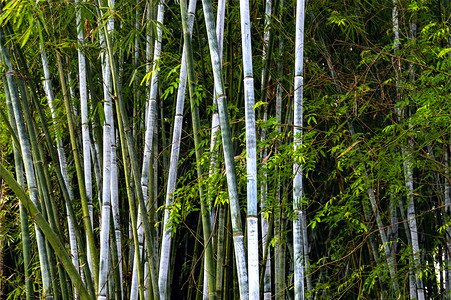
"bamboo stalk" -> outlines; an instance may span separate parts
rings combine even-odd
[[[148,196],[149,176],[150,164],[152,153],[154,127],[156,123],[156,101],[158,93],[158,78],[159,70],[158,66],[154,63],[153,71],[153,75],[151,79],[151,88],[148,101],[149,101],[149,109],[146,115],[147,116],[144,149],[144,156],[142,165],[141,180],[140,184],[138,185],[142,190],[143,202],[138,205],[145,205],[140,210],[142,216],[147,216],[148,204]],[[157,24],[157,36],[155,42],[153,62],[156,63],[159,59],[161,52],[162,29],[161,27],[163,23],[164,13],[164,0],[159,2],[158,7]],[[166,292],[165,288],[160,284],[161,274],[158,278],[158,284],[159,288],[155,289],[157,284],[154,277],[157,275],[152,273],[151,271],[152,283],[154,291],[154,296],[156,289],[160,292],[160,298],[164,299],[161,294]],[[156,262],[151,262],[149,261],[151,268],[155,269],[156,274]],[[147,251],[153,252],[153,247],[148,247],[151,245],[147,243]],[[151,238],[149,235],[146,235],[147,240]],[[145,221],[148,218],[141,218]],[[138,224],[139,228],[143,227]]]
[[[121,279],[118,286],[115,284],[116,291],[119,291],[119,299],[123,299],[123,283],[122,279],[123,275],[122,260],[122,251],[121,247],[122,241],[121,237],[120,224],[119,194],[118,188],[119,184],[118,180],[117,159],[116,151],[117,145],[117,138],[118,134],[116,133],[113,137],[112,147],[111,149],[112,153],[111,174],[111,199],[113,222],[113,226],[115,241],[116,246],[110,248],[116,248],[116,256],[112,259],[115,264],[113,267],[118,263],[118,275]]]
[[[169,271],[169,256],[171,252],[172,229],[169,225],[170,214],[170,210],[173,204],[173,198],[172,194],[175,190],[176,184],[177,168],[182,130],[185,93],[187,80],[186,46],[184,46],[183,50],[181,67],[177,92],[177,98],[172,141],[171,154],[168,176],[166,197],[164,213],[163,229],[161,245],[160,268],[160,278],[167,275]],[[189,31],[192,32],[192,31],[196,1],[190,1],[190,12]],[[163,287],[166,291],[166,287],[160,286],[160,293]]]
[[[276,164],[275,169],[277,174],[276,177],[274,209],[274,235],[276,238],[274,245],[274,292],[276,299],[285,299],[285,282],[286,278],[285,273],[285,261],[284,257],[285,253],[285,247],[283,238],[283,224],[282,220],[285,214],[283,202],[281,196],[281,186],[283,186],[281,181],[279,168]],[[282,124],[282,104],[283,90],[282,86],[283,76],[284,39],[284,38],[281,34],[279,40],[277,70],[276,102],[276,112],[275,116],[278,124]],[[285,0],[280,0],[279,17],[283,23],[285,12]],[[276,131],[277,135],[281,135],[281,126],[277,126]],[[277,143],[275,151],[278,155],[280,143]]]
[[[59,223],[57,222],[58,218],[58,209],[54,200],[50,193],[51,180],[47,169],[43,167],[48,164],[45,158],[44,151],[40,143],[38,146],[40,163],[36,164],[39,176],[38,177],[40,182],[38,185],[42,191],[41,199],[43,199],[47,209],[48,219],[52,229],[60,236],[63,236]],[[69,299],[69,294],[66,283],[66,275],[62,266],[56,259],[49,246],[47,244],[47,250],[49,257],[49,262],[58,273],[57,273],[59,280],[59,287],[56,283],[56,273],[53,281],[54,283],[54,299],[59,299],[61,296],[63,300]],[[33,121],[34,132],[36,136],[38,131],[35,123]]]
[[[118,94],[116,109],[119,120],[119,132],[122,139],[122,134],[125,134],[126,144],[132,168],[133,181],[135,186],[139,204],[139,208],[142,215],[147,215],[142,190],[140,187],[140,179],[136,157],[131,134],[132,132],[128,124],[126,117],[122,96]],[[150,227],[150,223],[148,218],[143,218],[144,231],[146,239],[146,249],[151,272],[152,287],[155,299],[158,299],[159,295],[158,283],[155,259],[154,247],[155,235],[154,229]],[[135,244],[137,245],[137,240],[135,240]]]
[[[219,127],[219,115],[216,100],[216,93],[214,90],[213,97],[213,108],[210,143],[210,156],[209,173],[210,183],[208,189],[208,202],[210,207],[214,208],[214,203],[213,194],[217,187],[211,179],[216,177],[220,171],[219,168],[219,154],[216,150],[218,146],[220,128]],[[215,281],[216,293],[217,299],[222,299],[223,287],[223,282],[224,240],[223,242],[224,234],[225,210],[224,205],[220,205],[217,209],[219,212],[219,221],[217,229],[217,236],[215,237],[217,245],[217,249],[216,253],[217,257]],[[218,4],[216,22],[216,35],[218,43],[218,50],[220,54],[220,62],[222,66],[223,52],[225,12],[226,0],[219,0]],[[214,220],[213,209],[211,209],[210,214],[211,224],[214,225]],[[208,285],[208,278],[204,275],[204,285]]]
[[[12,102],[21,146],[21,150],[24,162],[26,178],[31,200],[39,210],[40,209],[35,173],[33,166],[30,144],[30,138],[26,132],[25,123],[23,116],[12,67],[8,51],[5,47],[5,39],[3,31],[3,28],[0,28],[0,46],[3,60],[6,66],[7,70],[6,76]],[[38,249],[43,285],[43,289],[42,296],[47,299],[52,299],[51,290],[50,267],[47,260],[47,253],[43,234],[39,228],[35,225]]]
[[[55,112],[54,103],[53,88],[51,83],[50,72],[49,70],[46,52],[43,46],[43,41],[42,34],[40,34],[40,38],[41,56],[44,73],[44,85],[47,99],[51,112],[52,117],[59,131],[60,129],[60,125]],[[59,164],[66,188],[68,192],[70,201],[74,199],[72,190],[69,183],[69,177],[67,169],[67,163],[66,156],[64,152],[62,139],[58,133],[57,136],[57,149],[59,160]],[[73,265],[78,269],[79,269],[78,247],[73,223],[69,215],[69,208],[66,201],[66,206],[68,226],[69,239],[71,251]],[[74,288],[74,298],[78,298],[78,292]],[[66,284],[62,284],[62,286]]]
[[[20,202],[19,211],[20,209],[21,232],[24,263],[25,289],[26,300],[32,299],[33,293],[33,283],[30,270],[31,264],[31,249],[30,236],[28,224],[28,213],[22,202]],[[25,180],[23,170],[23,164],[20,151],[20,145],[18,141],[14,145],[14,156],[16,179],[21,188],[25,188]],[[6,78],[3,75],[3,81],[5,93],[7,108],[9,119],[14,136],[17,136],[18,134],[14,113],[9,90]]]
[[[224,89],[223,78],[217,39],[215,35],[215,26],[211,2],[210,0],[203,0],[204,15],[206,24],[211,58],[213,69],[214,81],[219,113],[223,146],[226,168],[228,187],[229,199],[231,207],[231,211],[235,256],[237,261],[240,295],[242,300],[248,299],[249,295],[248,282],[248,276],[246,264],[244,245],[244,240],[241,223],[236,179],[236,175],[232,141],[228,114],[227,109],[226,97]]]
[[[86,60],[82,50],[84,43],[84,37],[81,16],[81,7],[76,7],[77,38],[78,46],[77,52],[78,58],[78,65],[79,85],[81,113],[82,137],[83,168],[87,202],[88,209],[91,222],[91,226],[93,226],[93,216],[92,193],[92,171],[90,147],[90,139],[88,115],[88,99],[86,65]],[[92,271],[92,262],[89,253],[89,247],[87,248],[88,254],[88,265]],[[76,5],[80,6],[80,0],[75,0]]]
[[[448,145],[445,144],[444,157],[446,167],[447,165],[447,170],[445,174],[448,177],[444,179],[444,185],[443,190],[444,194],[445,214],[449,217],[451,214],[451,185],[448,179],[451,174],[450,169],[451,142],[448,142]],[[451,269],[446,267],[445,274],[445,283],[446,299],[451,300]],[[451,262],[451,254],[448,252],[446,252],[445,257],[447,263],[450,264]],[[446,245],[447,249],[451,249],[451,239],[446,239]],[[451,236],[451,227],[447,226],[446,229],[447,236]],[[448,37],[447,42],[448,49],[451,47],[451,37]],[[450,11],[451,3],[449,0],[446,3],[448,12]],[[448,90],[450,90],[450,81],[448,81]],[[448,25],[448,30],[450,30],[451,25]],[[451,53],[447,55],[450,57]],[[450,140],[448,134],[448,141]]]
[[[246,161],[247,183],[247,225],[248,267],[249,289],[249,299],[259,299],[260,295],[259,284],[259,268],[258,245],[258,228],[257,205],[257,168],[255,114],[254,107],[255,102],[252,57],[251,33],[250,29],[249,0],[240,0],[241,31],[243,64],[245,108],[246,146]]]
[[[302,202],[304,197],[303,188],[303,175],[301,170],[302,166],[297,160],[293,166],[294,177],[293,188],[293,208],[295,216],[293,222],[294,273],[294,299],[304,299],[304,272],[305,270],[304,243],[308,242],[304,238],[302,222],[305,213]],[[297,148],[302,146],[303,108],[303,78],[304,34],[305,10],[305,0],[298,0],[296,7],[296,29],[295,52],[295,67],[294,90],[294,151],[296,152]]]
[[[60,55],[57,53],[57,61],[58,71],[62,88],[64,101],[65,105],[69,131],[76,170],[80,193],[83,216],[83,223],[88,239],[88,245],[92,262],[95,291],[98,292],[98,278],[99,266],[98,262],[97,249],[95,245],[95,240],[89,215],[88,200],[86,196],[86,192],[84,182],[84,175],[81,167],[75,131],[75,128],[71,113],[70,101],[67,94],[63,69]]]
[[[103,143],[103,147],[102,196],[102,204],[100,242],[99,277],[99,293],[97,299],[102,300],[107,298],[107,285],[109,269],[110,241],[109,242],[110,230],[111,198],[111,168],[113,156],[112,150],[114,131],[113,113],[112,104],[112,96],[111,69],[106,47],[105,46],[104,36],[100,34],[100,38],[102,53],[102,68],[104,103]],[[109,18],[107,22],[105,31],[110,35],[114,26],[113,18]],[[111,11],[115,1],[108,1],[108,6]]]
[[[195,80],[193,52],[191,42],[191,36],[188,23],[188,15],[187,11],[186,0],[181,0],[180,5],[182,16],[182,24],[184,35],[184,46],[185,50],[190,98],[192,122],[193,128],[195,149],[197,172],[197,176],[200,183],[199,188],[199,193],[201,208],[201,212],[203,233],[205,253],[205,268],[207,273],[208,291],[209,299],[216,299],[216,294],[215,281],[214,279],[215,269],[213,257],[213,249],[211,239],[211,231],[210,216],[203,197],[203,195],[201,161],[203,150],[200,139],[199,133],[201,129],[198,104],[195,98]],[[190,12],[194,15],[194,10]]]
[[[266,0],[265,4],[265,29],[263,41],[263,59],[262,78],[261,101],[265,103],[263,109],[263,122],[266,122],[268,117],[268,94],[267,90],[269,75],[269,64],[272,52],[273,36],[270,24],[271,23],[272,5],[272,0]],[[268,231],[269,223],[268,217],[265,216],[267,212],[266,209],[266,205],[268,189],[268,185],[267,166],[265,160],[268,154],[266,147],[261,153],[261,159],[263,164],[262,169],[262,181],[260,185],[260,194],[261,192],[260,203],[261,210],[260,214],[261,218],[262,246],[266,255],[269,250],[267,246]],[[262,265],[265,271],[263,275],[264,283],[263,287],[261,287],[263,291],[263,299],[268,300],[271,298],[271,260],[265,258],[268,256],[264,255],[263,261],[267,261]],[[266,141],[266,128],[263,127],[261,131],[261,142]],[[276,11],[279,3],[275,3]]]
[[[144,277],[142,265],[141,263],[140,252],[138,237],[137,222],[137,210],[132,188],[132,184],[133,180],[130,179],[129,162],[128,150],[126,141],[123,134],[119,134],[120,143],[121,143],[123,165],[124,167],[125,178],[127,189],[127,197],[129,202],[130,212],[130,221],[132,229],[132,236],[134,244],[134,250],[135,252],[134,259],[137,263],[138,290],[140,299],[144,299],[143,283]],[[121,114],[118,117],[118,125],[119,133],[124,132],[123,123]],[[120,94],[118,98],[121,98]],[[131,285],[131,290],[133,287]]]
[[[210,156],[209,173],[210,183],[208,187],[208,205],[211,207],[209,212],[212,231],[214,228],[214,205],[213,194],[216,188],[215,184],[211,180],[216,177],[219,171],[218,162],[219,154],[216,150],[219,137],[219,117],[216,100],[216,93],[214,90],[213,97],[213,108],[210,143]],[[216,293],[216,297],[221,300],[222,296],[223,272],[223,268],[222,264],[224,257],[222,252],[223,250],[223,242],[222,238],[224,234],[224,226],[220,224],[224,219],[220,219],[216,234],[213,238],[213,245],[217,243],[217,257],[215,281]],[[224,32],[225,10],[226,0],[219,0],[218,4],[216,22],[216,35],[218,43],[218,48],[220,55],[220,61],[222,66],[223,56],[223,40]],[[208,270],[204,269],[204,298],[208,298]],[[224,218],[224,208],[222,204],[218,209],[220,210],[220,218]],[[205,74],[204,64],[202,59],[202,68]],[[208,266],[206,262],[204,266]]]

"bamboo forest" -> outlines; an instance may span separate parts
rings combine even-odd
[[[451,299],[451,0],[289,0],[0,0],[0,300],[21,299],[140,299],[352,299]]]

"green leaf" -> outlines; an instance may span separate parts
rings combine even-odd
[[[444,58],[449,52],[450,54],[451,48],[445,48],[441,50],[437,55],[439,58]]]
[[[267,105],[268,103],[263,101],[259,101],[256,103],[255,104],[253,108],[254,110],[263,105]]]

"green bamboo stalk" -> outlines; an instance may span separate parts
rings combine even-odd
[[[43,68],[44,72],[44,84],[47,100],[49,104],[52,116],[52,117],[57,127],[60,131],[60,125],[55,112],[54,103],[53,89],[51,81],[47,58],[46,53],[44,46],[43,38],[40,26],[38,25],[40,40],[41,55]],[[66,157],[64,151],[61,137],[57,133],[57,148],[59,160],[59,167],[63,176],[64,182],[66,187],[69,194],[70,202],[74,199],[72,190],[69,183],[69,177],[68,175]],[[79,268],[77,242],[74,230],[74,226],[72,221],[69,215],[69,208],[66,201],[66,209],[68,213],[67,217],[68,223],[69,240],[71,249],[72,259],[74,265],[77,269]],[[64,297],[66,293],[64,288],[65,283],[60,285],[62,286],[63,295]],[[74,297],[77,298],[77,292],[74,288]],[[55,217],[58,215],[54,213]],[[44,156],[41,154],[42,158]]]
[[[276,164],[275,168],[276,172],[275,199],[273,203],[274,217],[274,235],[276,238],[274,245],[274,291],[275,299],[285,299],[286,280],[285,263],[286,265],[285,256],[285,242],[284,237],[286,213],[284,209],[285,203],[281,196],[281,187],[283,184],[281,180],[279,167]],[[276,105],[276,119],[278,124],[282,124],[282,108],[283,88],[282,90],[283,72],[284,42],[284,38],[281,34],[279,37],[279,43],[277,69]],[[285,7],[285,0],[280,0],[279,18],[283,23],[286,8]],[[277,140],[275,150],[276,154],[279,153],[279,148],[280,144]],[[281,135],[281,126],[277,126],[276,131],[277,135]],[[284,120],[288,120],[287,116]]]
[[[259,287],[263,290],[263,299],[268,300],[271,298],[271,260],[267,258],[269,249],[267,246],[268,237],[271,236],[269,229],[269,221],[267,216],[266,218],[267,211],[266,200],[267,202],[268,184],[268,179],[266,162],[265,162],[268,152],[266,148],[261,151],[261,159],[263,163],[262,172],[263,174],[260,186],[261,194],[260,202],[261,210],[260,214],[261,218],[262,244],[262,248],[265,249],[263,261],[267,262],[262,265],[265,272],[260,274],[261,278],[260,281],[265,284]],[[263,43],[263,59],[262,77],[261,100],[264,104],[263,109],[263,122],[266,122],[268,117],[268,92],[267,90],[269,78],[269,70],[274,41],[274,36],[271,23],[272,8],[273,4],[271,0],[266,0],[265,11],[265,29]],[[266,139],[266,128],[263,127],[261,131],[261,140],[263,143]],[[273,5],[275,6],[274,15],[277,15],[279,5],[277,0]]]
[[[224,272],[225,250],[225,241],[224,243],[225,235],[225,229],[226,209],[224,205],[220,205],[217,208],[218,212],[217,241],[217,252],[216,250],[217,257],[215,281],[216,293],[216,297],[218,300],[223,299],[223,290]]]
[[[131,173],[129,169],[130,159],[128,153],[127,143],[126,142],[123,134],[119,134],[119,138],[121,146],[122,151],[122,156],[125,178],[126,183],[127,197],[129,202],[130,212],[130,219],[132,230],[132,234],[134,245],[135,256],[134,261],[137,261],[137,270],[138,282],[139,298],[142,300],[144,299],[144,275],[143,268],[141,262],[137,228],[137,210],[135,201],[134,196],[132,184],[133,182],[130,178]],[[119,133],[124,132],[124,126],[122,120],[122,115],[118,114],[118,125]],[[121,99],[121,94],[119,94],[119,99]]]
[[[448,142],[448,145],[445,146],[444,157],[445,164],[447,167],[445,174],[444,182],[443,187],[444,199],[444,203],[445,207],[444,212],[449,218],[451,215],[451,185],[447,178],[449,178],[451,174],[450,162],[451,148],[451,144]],[[444,278],[445,276],[445,291],[447,296],[446,300],[451,300],[451,269],[446,267]],[[445,260],[448,265],[451,264],[451,255],[447,252]],[[449,12],[451,7],[451,1],[447,0],[445,9]],[[448,249],[451,249],[451,239],[447,239],[445,244]],[[451,226],[446,226],[446,232],[448,236],[451,236]],[[449,35],[447,42],[448,48],[451,48],[451,38]],[[450,82],[448,79],[448,92],[450,89]],[[448,59],[451,59],[451,53],[448,53]],[[448,30],[451,30],[450,25],[448,22]],[[449,134],[448,136],[448,140],[449,142]]]
[[[21,230],[24,264],[25,286],[25,294],[26,300],[31,300],[33,295],[33,283],[30,270],[31,264],[31,249],[30,236],[28,224],[28,214],[24,205],[20,201],[19,211],[20,209]],[[23,170],[23,164],[20,152],[20,145],[17,140],[13,147],[16,176],[16,180],[23,189],[25,186],[25,180]],[[11,126],[12,133],[16,136],[18,135],[15,118],[9,90],[6,78],[3,75],[3,81],[5,93],[8,114]]]
[[[279,0],[275,0],[273,4],[271,0],[266,0],[265,4],[265,28],[263,44],[263,56],[262,60],[263,64],[262,73],[261,96],[260,100],[265,103],[267,102],[268,87],[270,68],[270,64],[273,51],[274,39],[274,33],[272,29],[271,22],[271,15],[277,16],[279,9]],[[274,11],[272,8],[274,5]]]
[[[182,131],[183,119],[184,103],[187,79],[187,65],[185,49],[185,45],[183,48],[182,60],[177,91],[176,104],[172,140],[171,154],[167,182],[167,188],[164,213],[163,228],[161,243],[160,268],[160,279],[164,276],[171,278],[171,276],[166,275],[172,270],[169,266],[169,257],[171,252],[172,232],[171,228],[169,224],[171,206],[173,205],[173,193],[176,187],[177,173],[177,166],[179,159],[179,154]],[[189,25],[188,25],[190,33],[192,32],[196,1],[190,1],[190,5],[189,12],[190,16]],[[169,293],[170,289],[166,287]],[[171,296],[167,295],[165,296],[169,298]]]
[[[241,224],[235,166],[229,119],[227,110],[226,95],[224,89],[222,70],[219,57],[219,53],[217,39],[215,33],[215,24],[213,16],[212,4],[210,0],[203,0],[204,15],[207,26],[207,30],[210,52],[210,56],[212,61],[215,90],[217,99],[220,121],[227,177],[229,197],[231,208],[232,224],[235,250],[238,272],[240,295],[242,300],[248,299],[249,295],[248,284],[248,275],[247,271],[242,228]]]
[[[26,176],[27,183],[31,199],[36,206],[40,209],[35,173],[33,166],[31,149],[30,146],[30,138],[25,127],[25,122],[22,114],[22,110],[12,67],[9,54],[5,46],[5,40],[3,28],[0,28],[0,45],[2,57],[7,69],[6,76],[14,111],[20,141]],[[51,286],[50,267],[47,260],[47,254],[44,236],[37,226],[35,226],[36,232],[36,238],[38,246],[39,259],[41,263],[41,270],[43,285],[43,297],[47,299],[52,299]]]
[[[240,0],[241,33],[243,62],[243,82],[244,86],[245,108],[246,149],[247,194],[247,231],[248,261],[249,295],[249,299],[259,299],[260,295],[259,286],[259,268],[258,245],[257,189],[257,177],[256,130],[254,104],[255,104],[253,72],[252,51],[250,23],[249,0]]]
[[[194,62],[191,41],[191,35],[188,24],[188,17],[186,0],[181,0],[180,5],[182,17],[182,24],[184,36],[184,44],[187,69],[192,119],[194,138],[196,161],[198,181],[202,181],[201,158],[203,153],[199,133],[201,129],[198,104],[196,104],[195,93],[195,85]],[[205,258],[207,277],[209,299],[215,299],[216,297],[215,278],[214,280],[215,269],[213,257],[213,249],[211,241],[211,231],[210,216],[203,197],[203,188],[201,183],[199,186],[199,195],[200,199],[203,233],[205,252]]]
[[[105,36],[100,35],[100,41],[102,61],[103,92],[104,96],[104,111],[103,134],[103,146],[102,197],[102,208],[101,221],[100,244],[99,275],[99,290],[98,299],[102,300],[107,298],[107,287],[109,267],[110,243],[109,237],[110,227],[111,203],[111,168],[112,160],[114,155],[111,148],[113,143],[114,127],[113,118],[111,80],[111,67],[105,45]],[[110,36],[114,26],[112,17],[107,20],[105,31],[109,37]],[[107,6],[111,11],[114,5],[114,1],[109,1]]]
[[[83,25],[82,24],[81,15],[80,0],[76,0],[76,12],[77,34],[78,50],[77,48],[78,62],[79,88],[80,98],[80,105],[82,129],[82,143],[83,165],[84,176],[87,202],[92,227],[93,225],[93,217],[92,194],[92,171],[90,147],[90,137],[88,115],[88,100],[87,79],[86,60],[82,50],[84,43]],[[92,262],[88,253],[88,265],[92,271]],[[89,246],[86,251],[89,253]]]
[[[44,170],[43,166],[45,162],[42,148],[32,137],[32,150],[34,155],[37,184],[38,189],[41,200],[41,205],[44,217],[46,217],[52,229],[61,237],[61,234],[56,219],[57,217],[55,204],[51,199],[49,188],[50,177]],[[48,260],[50,267],[53,291],[53,299],[59,300],[61,297],[66,300],[68,296],[65,283],[64,272],[61,267],[61,265],[57,263],[56,259],[49,246],[46,242]],[[20,88],[21,94],[26,95],[22,103],[24,108],[26,122],[33,125],[28,129],[32,136],[37,136],[37,127],[34,121],[31,117],[31,112],[28,103],[28,94],[24,88]],[[57,284],[57,276],[59,277],[60,285]],[[19,84],[19,86],[24,86],[23,84]],[[21,82],[20,78],[18,81]]]
[[[122,257],[122,251],[121,247],[122,241],[121,237],[120,224],[119,194],[118,188],[119,184],[118,180],[117,159],[116,151],[117,145],[117,131],[113,138],[114,140],[112,144],[112,152],[111,177],[111,197],[113,228],[114,233],[115,246],[111,246],[112,249],[115,249],[116,253],[112,258],[113,262],[116,262],[118,270],[117,274],[119,278],[123,278]],[[124,299],[123,290],[123,281],[119,280],[116,284],[116,277],[115,280],[115,285],[116,291],[119,291],[119,299]]]
[[[80,275],[73,265],[69,254],[64,250],[65,248],[58,236],[51,228],[42,215],[39,210],[30,199],[11,174],[4,166],[1,162],[0,164],[0,175],[14,192],[15,194],[27,209],[30,216],[35,223],[42,231],[46,239],[52,247],[55,253],[59,258],[64,267],[71,279],[74,287],[80,291],[80,295],[83,300],[91,300],[95,298],[90,296],[86,287],[83,283]]]
[[[110,250],[111,254],[109,256],[109,277],[112,272],[113,280],[111,280],[112,292],[109,292],[110,298],[120,300],[118,299],[123,299],[122,294],[121,284],[122,278],[120,275],[120,258],[118,254],[118,250],[119,250],[116,238],[116,234],[114,222],[110,222],[110,229],[109,231],[111,243],[110,244]],[[114,219],[114,215],[111,209],[110,219]]]
[[[34,175],[36,180],[36,187],[41,200],[40,202],[42,214],[51,222],[52,229],[56,230],[56,225],[51,204],[50,204],[48,188],[43,169],[43,159],[42,152],[37,142],[37,134],[36,125],[32,118],[29,103],[29,96],[22,79],[17,79],[18,85],[20,92],[23,95],[22,100],[23,113],[25,117],[25,123],[29,132],[32,160],[34,163],[35,171]],[[47,295],[46,298],[56,299],[60,299],[60,291],[57,284],[57,279],[56,262],[54,256],[51,252],[47,243],[45,243],[46,251],[46,262],[49,266],[52,294]]]
[[[72,149],[79,187],[83,217],[83,223],[88,241],[88,245],[90,252],[93,270],[94,286],[97,294],[98,288],[98,282],[99,264],[97,250],[95,244],[95,240],[91,223],[89,213],[88,202],[84,182],[84,178],[79,156],[78,152],[77,139],[75,132],[75,128],[71,113],[71,109],[70,100],[67,94],[67,89],[66,87],[64,73],[60,55],[57,52],[57,63],[59,76],[62,89],[65,106]]]
[[[214,91],[213,102],[213,108],[210,143],[210,158],[209,171],[210,183],[208,189],[208,203],[210,207],[214,209],[214,193],[217,188],[216,184],[211,179],[217,177],[220,171],[219,166],[219,154],[217,150],[219,139],[219,115],[216,100],[216,94]],[[217,249],[216,253],[217,257],[215,281],[217,299],[222,299],[223,295],[223,279],[224,269],[223,265],[224,257],[224,234],[225,230],[224,226],[225,220],[225,209],[224,205],[220,205],[217,210],[219,216],[218,225],[214,239]],[[226,5],[226,0],[220,0],[218,3],[216,21],[216,35],[218,43],[218,49],[220,56],[220,62],[222,66],[223,56],[224,28]],[[211,209],[210,214],[211,224],[214,224],[214,220],[213,209]],[[205,275],[204,280],[205,284],[209,283]],[[203,60],[202,61],[203,70],[205,70]]]
[[[263,248],[263,252],[262,267],[260,275],[260,288],[264,290],[267,295],[265,297],[265,293],[263,296],[264,299],[270,297],[271,295],[271,289],[267,290],[263,287],[266,285],[266,280],[264,275],[267,273],[266,269],[268,265],[267,262],[271,258],[269,257],[270,253],[270,243],[272,236],[269,234],[267,234],[264,241],[261,243],[266,246]],[[274,214],[271,214],[270,219],[268,223],[268,233],[272,232],[274,228]]]
[[[53,198],[50,193],[51,180],[47,169],[42,166],[48,165],[45,158],[44,151],[40,143],[38,146],[40,161],[40,163],[36,164],[40,179],[40,184],[43,196],[45,207],[47,208],[48,218],[51,227],[59,236],[63,236],[59,223],[57,222],[58,216],[58,209],[56,204]],[[51,250],[49,246],[47,246],[49,257],[50,264],[54,266],[54,268],[58,270],[58,276],[60,284],[58,289],[56,284],[54,284],[54,299],[58,299],[61,294],[62,299],[65,300],[69,299],[69,295],[66,283],[66,275],[62,266],[56,259]],[[34,132],[37,133],[37,128],[35,123],[33,122],[35,128]],[[78,263],[76,268],[78,270]]]
[[[129,265],[132,266],[132,281],[130,287],[130,299],[136,298],[139,293],[139,288],[145,288],[145,286],[140,286],[139,281],[146,277],[146,275],[141,273],[139,278],[138,275],[138,264],[133,260],[135,253],[135,244],[134,242],[131,222],[129,222],[129,236],[131,239],[129,246]],[[137,80],[134,80],[133,85],[133,95],[134,99],[133,104],[133,116],[140,116],[140,118],[133,118],[131,126],[133,131],[132,134],[135,138],[135,146],[136,148],[139,134],[142,130],[143,124],[141,116],[145,114],[142,109],[143,105],[138,88],[139,85]],[[135,18],[134,22],[135,38],[133,60],[133,68],[136,72],[138,68],[139,52],[139,9],[140,1],[137,0],[135,8]],[[119,75],[118,77],[121,82],[122,73],[123,73],[122,63],[119,64]],[[141,246],[142,241],[140,237],[137,238],[140,243],[139,246]],[[146,16],[148,16],[150,12],[149,8],[146,12]],[[141,224],[140,215],[139,215],[138,224]],[[142,266],[139,266],[141,272],[145,273],[145,271],[143,272]],[[145,45],[150,43],[146,40]],[[142,257],[138,258],[141,262]],[[135,198],[130,201],[135,201]],[[141,254],[141,251],[136,252]],[[147,0],[146,2],[146,9],[147,7]],[[121,22],[121,28],[123,23]],[[146,70],[148,67],[146,64]]]
[[[299,300],[304,299],[304,278],[305,268],[304,245],[307,241],[304,237],[302,223],[305,213],[302,201],[304,197],[303,186],[303,175],[301,170],[302,165],[296,161],[293,166],[294,177],[293,186],[293,208],[295,215],[293,222],[294,278],[294,299]],[[295,52],[294,104],[294,152],[302,145],[303,107],[303,75],[304,37],[305,7],[305,0],[298,0],[296,7],[296,29]]]
[[[231,231],[231,221],[230,206],[228,206],[226,210],[226,220],[227,218],[226,227],[226,234],[224,262],[224,275],[223,288],[223,292],[222,299],[233,299],[230,297],[232,289],[230,287],[230,283],[232,282],[231,278],[233,271],[231,267],[233,258],[232,249],[231,251],[232,245],[232,241],[230,233]]]

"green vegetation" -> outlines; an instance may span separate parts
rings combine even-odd
[[[200,299],[204,295],[214,299],[451,299],[451,79],[451,0],[326,1],[322,0],[210,1],[58,0],[54,1],[0,0],[0,257],[0,299]]]

